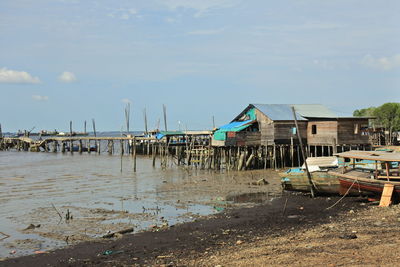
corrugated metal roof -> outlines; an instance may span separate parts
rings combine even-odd
[[[291,105],[287,104],[251,104],[267,116],[272,120],[294,120],[293,113],[291,107]],[[296,111],[296,116],[298,120],[306,120],[306,119],[302,117],[300,113]]]
[[[296,111],[296,115],[298,120],[308,120],[305,118],[337,118],[338,116],[333,112],[326,107],[322,105],[318,104],[251,104],[256,108],[266,115],[272,120],[294,120],[292,110],[292,106],[294,106]]]
[[[294,106],[296,111],[304,117],[321,118],[336,118],[339,116],[324,106],[319,104],[294,104],[290,106]]]

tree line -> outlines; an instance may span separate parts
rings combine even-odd
[[[393,140],[396,135],[394,133],[400,132],[400,103],[390,102],[391,103],[386,103],[378,107],[370,107],[362,109],[358,109],[353,112],[353,116],[362,117],[366,116],[367,117],[374,117],[371,123],[374,128],[378,127],[383,128],[386,132],[388,140],[388,144],[392,144]]]

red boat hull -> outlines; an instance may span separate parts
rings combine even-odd
[[[370,194],[381,195],[383,191],[384,185],[384,183],[379,183],[372,181],[365,181],[357,180],[355,183],[353,179],[343,178],[339,178],[339,180],[341,189],[341,194],[343,194],[351,187],[352,191],[356,190],[363,193]],[[400,186],[396,185],[394,188],[394,193],[396,193],[399,197],[400,195]]]

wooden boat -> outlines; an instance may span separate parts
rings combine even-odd
[[[339,193],[340,185],[338,180],[336,176],[329,174],[329,170],[336,169],[338,166],[338,162],[336,157],[307,157],[307,162],[311,176],[313,185],[318,193],[333,194]],[[306,171],[304,166],[296,168],[291,168],[284,173],[280,173],[281,178],[281,184],[284,190],[306,192],[310,192],[310,185]]]
[[[343,166],[338,168],[339,169],[329,171],[329,174],[338,177],[341,189],[341,194],[345,194],[349,189],[353,190],[357,190],[362,193],[368,194],[381,195],[386,184],[393,185],[394,189],[393,193],[400,197],[400,172],[399,167],[400,157],[400,153],[381,151],[349,151],[347,152],[339,153],[334,155],[344,159]],[[370,163],[366,166],[360,166],[357,162],[366,161],[374,162],[374,168],[370,168]]]

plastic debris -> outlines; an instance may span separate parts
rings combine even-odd
[[[115,251],[111,250],[107,250],[103,252],[103,255],[113,255],[123,253],[123,251],[121,250],[117,250]]]

